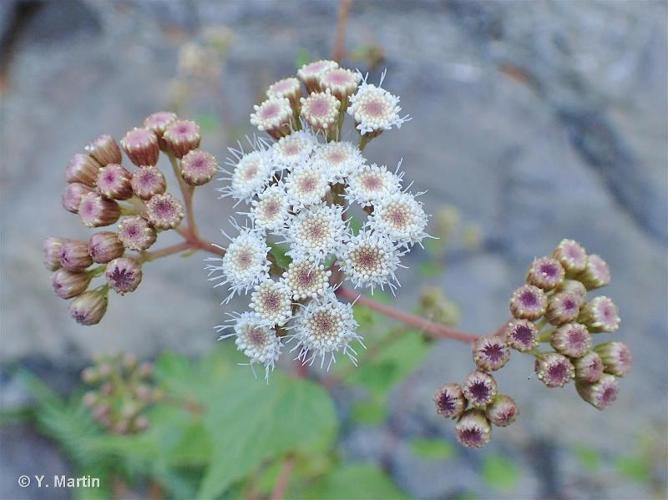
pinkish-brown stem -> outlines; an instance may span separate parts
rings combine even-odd
[[[280,471],[280,472],[273,489],[270,498],[272,500],[281,500],[284,498],[289,482],[291,474],[295,464],[295,460],[294,456],[290,455],[285,458]]]

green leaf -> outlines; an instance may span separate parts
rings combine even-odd
[[[649,480],[651,473],[649,465],[642,457],[632,456],[627,456],[625,457],[619,457],[616,461],[616,468],[619,473],[627,478],[641,483],[645,483]]]
[[[503,457],[496,455],[486,456],[483,462],[483,479],[488,486],[494,489],[507,492],[511,491],[516,487],[519,476],[519,472],[517,466],[509,460]]]
[[[353,404],[351,411],[351,418],[356,422],[361,424],[374,425],[380,424],[385,421],[387,414],[387,408],[384,399],[374,399],[372,400],[361,401]]]
[[[287,269],[287,268],[292,261],[291,257],[287,255],[288,247],[280,244],[270,243],[271,253],[275,259],[277,264],[283,269]]]
[[[335,434],[337,424],[333,402],[326,391],[319,386],[307,380],[291,378],[279,372],[273,374],[268,384],[253,379],[249,371],[236,370],[223,378],[209,380],[208,407],[203,419],[211,438],[211,461],[199,490],[198,497],[205,499],[214,498],[255,469],[264,461],[280,456],[289,451],[310,451],[328,448]]]
[[[390,500],[407,498],[392,482],[384,472],[376,466],[371,464],[358,464],[354,465],[342,465],[323,478],[315,482],[297,497],[307,500]]]
[[[592,472],[597,471],[600,467],[601,462],[601,458],[599,452],[595,449],[583,446],[577,446],[575,449],[575,453],[578,459],[583,466],[583,467]]]
[[[413,451],[419,457],[430,460],[445,460],[454,456],[455,450],[451,443],[438,439],[432,439],[418,438],[412,440],[410,444]]]
[[[351,215],[348,219],[348,221],[351,231],[353,235],[357,235],[360,231],[363,225],[363,222],[357,217],[353,215]]]

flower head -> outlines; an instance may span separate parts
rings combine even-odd
[[[97,227],[109,225],[115,223],[120,216],[120,206],[113,200],[106,199],[99,195],[93,192],[82,194],[78,210],[78,213],[84,225],[91,227]]]
[[[88,250],[88,245],[86,241],[74,240],[67,240],[62,243],[60,255],[60,265],[65,269],[73,272],[82,271],[89,267],[93,262]]]
[[[587,293],[586,287],[579,281],[572,279],[565,279],[557,288],[557,292],[565,292],[573,294],[578,296],[583,302],[586,297]]]
[[[371,229],[387,235],[401,244],[406,246],[418,243],[426,236],[425,230],[427,223],[427,216],[420,202],[411,194],[402,192],[389,195],[378,201],[374,206],[374,211],[368,222]]]
[[[618,377],[622,377],[629,373],[632,366],[632,355],[630,350],[627,345],[621,342],[615,341],[597,345],[594,350],[599,354],[603,363],[605,372],[609,373]]]
[[[396,286],[397,280],[395,273],[399,265],[399,257],[402,255],[395,244],[385,235],[369,231],[363,230],[346,244],[341,252],[339,261],[342,270],[355,287],[369,287],[373,292],[374,286],[383,289],[386,284],[393,290]]]
[[[589,290],[599,288],[609,284],[611,280],[611,275],[609,267],[606,261],[596,254],[592,254],[588,256],[585,268],[577,277]]]
[[[560,284],[564,277],[565,273],[563,267],[557,259],[548,257],[544,257],[534,260],[529,269],[527,277],[527,283],[538,287],[544,290],[549,290],[554,288]]]
[[[568,239],[564,239],[559,244],[553,253],[553,255],[562,265],[568,276],[572,276],[584,270],[587,262],[587,254],[585,249],[576,241]]]
[[[317,262],[324,260],[327,256],[338,251],[341,244],[348,240],[347,228],[342,217],[342,208],[336,205],[332,206],[321,204],[312,206],[307,210],[303,210],[290,218],[287,224],[286,234],[289,245],[288,255],[294,258],[311,257]]]
[[[585,326],[579,323],[568,323],[558,328],[551,336],[551,345],[559,352],[571,358],[577,358],[581,357],[591,350],[592,342],[591,336]]]
[[[275,325],[282,326],[289,320],[292,315],[292,303],[290,289],[282,282],[267,279],[255,287],[251,295],[250,308],[254,310],[258,318],[270,325]]]
[[[351,346],[351,342],[362,340],[356,332],[357,324],[353,317],[352,306],[338,301],[333,294],[328,294],[323,297],[309,302],[302,309],[295,318],[294,332],[291,337],[297,344],[295,349],[299,349],[298,357],[304,364],[313,363],[315,359],[319,357],[323,367],[326,357],[329,357],[327,369],[335,361],[334,354],[339,351],[348,356],[355,364],[356,360],[356,351]]]
[[[178,119],[177,115],[175,113],[162,111],[164,112],[157,112],[150,115],[143,122],[145,128],[152,131],[158,138],[161,147],[164,148],[164,144],[161,139],[167,127]]]
[[[455,428],[458,442],[464,446],[470,448],[480,448],[486,445],[491,440],[491,426],[483,411],[477,410],[467,410],[461,417],[457,423]]]
[[[106,312],[108,301],[107,294],[96,290],[91,290],[83,293],[74,298],[70,304],[69,310],[70,314],[74,320],[83,325],[88,326],[98,324]]]
[[[331,142],[320,145],[316,150],[314,160],[323,166],[327,171],[332,172],[333,176],[336,180],[341,181],[361,168],[364,164],[365,160],[357,146],[349,142]]]
[[[331,271],[325,269],[323,265],[315,263],[312,259],[305,258],[295,260],[290,263],[287,270],[282,275],[284,281],[291,291],[293,299],[298,301],[304,299],[313,298],[324,295],[328,287]]]
[[[342,101],[352,95],[356,90],[362,77],[359,72],[354,72],[350,70],[341,68],[332,68],[319,75],[318,79],[319,87],[324,90],[329,90],[335,96]]]
[[[299,98],[301,95],[301,86],[299,80],[293,77],[289,77],[278,81],[270,85],[267,91],[267,95],[269,98],[276,99],[287,98],[293,106],[299,102]]]
[[[88,193],[95,193],[94,188],[77,182],[67,184],[62,195],[62,205],[64,209],[72,213],[78,213],[80,203],[83,196]]]
[[[131,183],[132,189],[135,195],[143,200],[147,200],[156,195],[165,193],[166,187],[166,183],[165,178],[161,171],[156,167],[152,166],[148,166],[138,169],[132,173]]]
[[[400,115],[401,109],[399,105],[399,97],[395,96],[383,89],[374,85],[363,82],[355,94],[350,97],[350,105],[347,111],[354,119],[356,123],[356,128],[364,135],[368,134],[372,135],[376,135],[394,127],[398,128],[409,119],[407,116],[401,117]]]
[[[258,150],[239,156],[237,162],[231,159],[226,162],[234,168],[231,174],[231,185],[220,189],[224,196],[229,195],[236,199],[248,201],[255,195],[262,191],[269,183],[274,172],[269,153],[265,150]]]
[[[250,122],[260,130],[266,132],[274,138],[277,139],[284,136],[289,135],[292,130],[293,126],[292,122],[293,114],[290,102],[287,98],[269,98],[259,105],[254,105],[254,111],[250,116]]]
[[[290,170],[302,165],[306,162],[317,143],[316,139],[310,132],[304,131],[297,131],[287,136],[283,137],[272,146],[272,155],[273,161],[281,167]]]
[[[59,269],[52,274],[51,281],[53,289],[56,295],[64,299],[69,299],[78,296],[86,290],[91,280],[91,274],[84,272],[73,272],[63,269]]]
[[[607,374],[603,374],[597,382],[592,383],[580,382],[576,384],[576,388],[579,395],[586,401],[599,410],[604,410],[616,400],[619,389],[617,380],[614,376]]]
[[[510,309],[514,318],[519,319],[524,319],[535,320],[541,317],[545,313],[547,305],[547,299],[543,290],[535,286],[527,284],[522,286],[514,291],[511,297],[510,304]]]
[[[538,377],[546,386],[551,388],[562,387],[574,378],[574,368],[570,360],[566,357],[557,353],[546,353],[537,358],[535,364],[535,371]]]
[[[173,229],[179,225],[184,215],[184,209],[180,202],[172,195],[168,193],[154,195],[146,204],[146,217],[151,224],[156,228],[161,229]]]
[[[147,250],[156,241],[157,235],[155,230],[147,220],[139,216],[132,216],[121,219],[118,227],[118,238],[124,247],[130,250],[141,251]]]
[[[583,356],[573,361],[575,369],[575,375],[576,381],[582,381],[590,383],[597,382],[603,374],[604,370],[604,365],[600,356],[594,351],[590,351]]]
[[[510,351],[504,338],[499,336],[492,336],[490,337],[479,337],[473,344],[473,358],[476,365],[481,371],[494,371],[503,367],[508,361],[510,357]]]
[[[570,292],[557,292],[548,299],[548,305],[545,315],[549,322],[554,325],[561,325],[565,323],[571,322],[576,320],[579,314],[580,308],[583,302],[583,298],[578,294]]]
[[[388,171],[386,167],[374,165],[364,165],[359,168],[349,176],[348,181],[347,197],[352,202],[358,203],[362,206],[371,206],[389,196],[400,192],[401,184],[401,178],[400,176]]]
[[[215,157],[211,154],[205,151],[199,149],[195,149],[186,154],[181,160],[181,176],[189,185],[198,186],[208,183],[213,177],[219,168]]]
[[[514,349],[521,352],[530,352],[537,344],[538,331],[534,323],[528,320],[521,319],[517,320],[517,319],[508,323],[505,329],[506,342]]]
[[[291,172],[288,176],[285,182],[287,194],[291,205],[298,208],[320,203],[330,190],[329,182],[330,178],[329,174],[317,165],[313,164],[309,164],[298,170]]]
[[[97,188],[99,193],[108,198],[120,200],[124,200],[132,197],[133,191],[131,185],[131,180],[132,174],[122,166],[118,164],[109,164],[99,169],[97,179]]]
[[[120,148],[114,139],[109,135],[104,134],[98,137],[84,148],[102,167],[110,163],[120,164],[122,159]]]
[[[283,184],[278,184],[269,187],[259,194],[258,200],[252,200],[252,206],[250,211],[250,215],[254,222],[256,228],[261,230],[274,231],[282,230],[289,211],[289,205]]]
[[[156,164],[158,160],[160,151],[158,142],[158,138],[152,130],[145,128],[134,128],[126,133],[123,139],[121,140],[121,144],[129,159],[137,166],[152,166]]]
[[[124,251],[124,247],[117,234],[110,231],[103,231],[91,235],[88,242],[88,252],[94,262],[99,263],[107,263],[112,260],[123,255]]]
[[[94,187],[96,183],[98,171],[100,167],[99,163],[93,159],[93,157],[87,154],[76,154],[70,161],[65,171],[65,176],[66,182],[70,183],[77,182],[92,187]]]
[[[448,418],[457,418],[463,413],[466,407],[466,401],[464,398],[460,384],[445,384],[438,390],[434,396],[434,400],[437,413],[442,416]]]
[[[301,105],[301,109],[300,113],[302,118],[313,130],[327,132],[332,130],[336,127],[339,114],[340,102],[337,98],[328,91],[311,93],[307,98],[302,97],[300,100]]]
[[[190,151],[199,147],[201,138],[200,133],[200,128],[198,124],[189,120],[177,120],[167,125],[162,136],[167,149],[178,158],[182,158]]]
[[[248,291],[257,284],[265,280],[268,276],[268,271],[270,267],[270,263],[267,257],[270,248],[259,234],[249,229],[243,229],[238,236],[231,241],[222,259],[214,258],[206,259],[211,262],[220,262],[220,264],[212,264],[207,267],[211,281],[219,281],[215,286],[228,285],[231,292],[228,300],[235,294]]]
[[[319,88],[319,78],[325,73],[330,70],[338,67],[338,62],[327,60],[318,60],[304,65],[298,70],[297,75],[304,83],[309,91],[310,92]]]
[[[508,426],[514,422],[519,414],[518,407],[512,398],[503,394],[499,394],[489,406],[487,406],[485,413],[490,422],[495,425],[500,427],[504,427]]]
[[[599,296],[586,303],[581,309],[579,317],[579,321],[584,324],[593,332],[613,332],[617,330],[621,321],[618,312],[617,307],[611,299],[605,296]]]
[[[497,393],[497,385],[495,379],[490,375],[481,371],[475,371],[468,376],[465,380],[462,387],[463,393],[465,398],[474,408],[483,408],[493,401]]]
[[[106,266],[105,277],[107,282],[112,289],[117,293],[121,295],[135,291],[141,282],[142,278],[142,273],[141,266],[136,260],[129,258],[122,257],[113,260]]]
[[[46,268],[51,271],[54,271],[60,268],[60,257],[64,241],[62,238],[50,237],[43,241],[43,261]]]

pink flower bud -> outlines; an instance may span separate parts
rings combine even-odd
[[[111,163],[120,164],[122,159],[120,148],[114,139],[109,135],[104,134],[97,138],[84,149],[103,167]]]
[[[573,361],[575,372],[576,381],[581,381],[591,383],[597,382],[600,379],[604,372],[604,366],[601,358],[595,351],[590,351],[580,358]]]
[[[575,321],[578,317],[583,300],[580,296],[575,293],[565,292],[560,292],[551,296],[548,300],[548,305],[545,316],[551,324],[559,326],[566,323]]]
[[[328,91],[320,93],[313,93],[305,98],[301,98],[301,117],[313,130],[318,131],[329,132],[333,130],[337,127],[340,105],[340,101]]]
[[[457,418],[462,414],[466,406],[466,402],[463,395],[462,390],[459,384],[445,384],[438,390],[434,396],[434,400],[436,407],[437,413],[447,418]]]
[[[290,104],[293,108],[299,105],[299,99],[301,96],[301,86],[299,80],[293,77],[290,78],[282,79],[270,85],[267,91],[267,96],[271,99],[276,99],[287,98],[290,102]]]
[[[457,423],[455,428],[458,441],[464,446],[470,448],[480,448],[486,445],[491,440],[491,426],[484,413],[479,410],[468,410],[462,416]]]
[[[72,272],[64,269],[60,269],[53,273],[51,280],[54,292],[61,298],[68,299],[79,295],[86,290],[91,280],[90,274],[83,272]]]
[[[526,320],[514,320],[507,324],[505,331],[506,341],[510,347],[521,352],[527,352],[532,350],[537,344],[538,331],[533,322]]]
[[[62,246],[64,242],[63,238],[50,237],[43,241],[43,259],[44,265],[49,271],[54,271],[60,268],[60,257],[62,250]]]
[[[78,213],[80,203],[81,203],[82,196],[88,193],[94,193],[93,188],[79,183],[68,183],[62,195],[62,206],[68,211],[72,213]]]
[[[98,227],[112,224],[117,221],[120,216],[120,207],[115,201],[106,199],[96,193],[87,193],[82,196],[78,212],[83,224],[89,227]]]
[[[483,371],[494,371],[503,367],[508,361],[510,357],[510,351],[504,338],[499,336],[493,336],[491,337],[479,337],[473,344],[473,359],[478,368]]]
[[[132,174],[131,185],[135,195],[143,200],[147,200],[156,195],[164,193],[166,188],[166,183],[165,178],[161,171],[156,167],[152,166],[147,166],[137,170]]]
[[[574,294],[580,297],[583,302],[587,294],[587,290],[585,286],[578,280],[574,280],[566,279],[557,287],[557,292],[564,292]]]
[[[605,296],[600,296],[594,298],[583,306],[580,312],[578,321],[586,325],[591,332],[614,332],[619,328],[620,320],[617,307],[611,299]]]
[[[131,178],[132,174],[122,166],[118,164],[109,164],[98,171],[97,183],[97,189],[99,193],[108,198],[120,200],[129,199],[132,195]]]
[[[591,350],[592,342],[591,336],[584,325],[577,323],[568,323],[558,328],[551,336],[551,345],[557,351],[571,358],[577,358],[581,357]]]
[[[559,244],[553,253],[553,255],[561,264],[565,270],[568,276],[573,276],[585,269],[587,261],[587,257],[586,250],[576,241],[568,239],[564,239]]]
[[[319,86],[319,77],[329,70],[339,67],[337,62],[329,60],[319,60],[304,65],[298,70],[297,75],[305,84],[309,92],[320,89]]]
[[[60,264],[66,270],[75,272],[84,270],[94,262],[88,252],[88,246],[87,242],[78,240],[67,240],[62,243],[60,258]]]
[[[576,384],[577,391],[581,398],[586,401],[599,410],[604,410],[613,403],[616,399],[619,391],[617,379],[613,376],[608,374],[603,374],[597,382],[591,383],[580,382]]]
[[[121,295],[132,292],[138,287],[142,279],[141,265],[134,259],[121,257],[113,260],[107,265],[105,277],[110,287],[116,292]]]
[[[528,271],[527,278],[527,283],[538,287],[544,290],[551,290],[560,284],[564,277],[565,273],[564,269],[558,260],[550,257],[543,257],[534,260]]]
[[[119,230],[118,236],[124,247],[130,250],[141,251],[148,249],[156,241],[157,235],[155,229],[151,226],[147,220],[139,216],[122,218],[118,226]]]
[[[577,277],[589,290],[605,286],[609,284],[611,280],[611,275],[609,267],[605,260],[595,254],[590,254],[587,259],[587,263],[585,268]]]
[[[254,111],[250,116],[250,122],[260,130],[267,133],[276,139],[289,135],[293,128],[293,112],[289,100],[285,98],[269,98],[260,104],[254,106]]]
[[[497,386],[496,382],[492,376],[486,373],[480,371],[476,371],[469,375],[464,381],[462,388],[464,396],[471,406],[478,408],[483,408],[493,401],[497,393]]]
[[[335,96],[342,101],[348,98],[357,90],[361,77],[359,73],[347,69],[339,68],[335,68],[327,71],[318,77],[319,87],[324,90],[329,90]]]
[[[494,400],[486,409],[486,415],[490,422],[495,425],[500,427],[504,427],[508,426],[514,422],[519,414],[519,411],[517,406],[513,399],[507,395],[499,394]]]
[[[124,252],[124,247],[117,234],[113,232],[106,231],[93,234],[90,238],[88,244],[88,252],[95,263],[107,263],[114,259],[122,256]]]
[[[126,133],[125,137],[121,140],[121,144],[129,159],[137,166],[152,166],[156,164],[158,160],[160,150],[158,142],[158,138],[154,132],[146,128],[134,128]]]
[[[150,115],[144,120],[144,127],[154,132],[158,138],[160,147],[161,149],[165,149],[165,144],[162,137],[167,127],[178,119],[177,115],[175,113],[162,111],[164,112],[157,112]]]
[[[179,225],[184,215],[184,210],[181,204],[175,197],[168,193],[154,196],[146,203],[146,216],[152,225],[159,229],[173,229]]]
[[[183,178],[188,184],[196,186],[202,185],[208,183],[216,173],[218,169],[218,164],[214,156],[207,152],[198,149],[191,151],[184,156],[181,161],[181,174]]]
[[[96,290],[85,292],[72,300],[69,309],[70,315],[80,324],[88,326],[98,324],[106,312],[108,300],[106,294]]]
[[[522,286],[513,292],[510,302],[510,309],[514,318],[519,319],[524,319],[535,320],[541,317],[545,313],[547,305],[547,299],[543,290],[535,286],[527,284]]]
[[[169,125],[165,130],[163,137],[167,147],[177,158],[181,158],[190,151],[199,147],[200,141],[200,128],[195,122],[187,120],[177,120]]]
[[[572,380],[574,376],[574,367],[567,357],[557,353],[547,353],[541,355],[536,359],[535,366],[535,371],[539,379],[548,387],[552,388],[561,387]]]
[[[602,344],[596,346],[595,350],[601,358],[606,372],[619,377],[625,376],[630,370],[632,366],[632,355],[630,350],[626,344],[622,342],[615,341]]]
[[[70,183],[77,182],[94,188],[97,178],[97,174],[100,166],[89,154],[75,154],[70,161],[65,171],[65,176],[66,182]]]

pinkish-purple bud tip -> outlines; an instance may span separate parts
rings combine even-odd
[[[515,290],[511,297],[510,304],[510,309],[514,318],[521,319],[535,320],[541,317],[545,313],[547,305],[547,299],[542,289],[532,285],[526,284]]]
[[[112,224],[117,221],[120,216],[120,206],[113,200],[106,199],[96,193],[86,193],[81,198],[78,211],[80,217],[84,225],[88,227],[98,227]]]
[[[107,263],[114,259],[122,256],[124,252],[124,247],[122,243],[119,239],[116,233],[108,231],[93,234],[90,238],[88,244],[88,251],[94,262],[99,263]]]
[[[535,366],[535,371],[538,377],[546,386],[551,388],[562,387],[574,378],[574,368],[570,360],[566,357],[557,353],[547,353],[541,355],[536,359]]]
[[[62,206],[68,211],[72,213],[78,213],[80,203],[83,196],[88,193],[94,193],[94,189],[81,183],[68,183],[62,195]]]
[[[60,258],[60,263],[63,268],[71,272],[83,271],[94,262],[88,252],[88,245],[86,241],[72,240],[67,240],[62,243]]]
[[[560,284],[564,278],[565,272],[563,267],[557,259],[548,257],[543,257],[534,260],[528,271],[527,278],[527,283],[538,287],[544,290],[551,290]]]
[[[99,170],[97,178],[97,188],[99,193],[108,198],[120,200],[124,200],[129,199],[132,195],[131,178],[132,174],[122,166],[118,164],[109,164]]]
[[[65,176],[66,182],[70,183],[77,182],[91,187],[95,186],[98,171],[100,166],[90,155],[84,154],[76,154],[70,161],[65,171]]]
[[[511,425],[516,419],[519,414],[519,410],[513,399],[507,395],[499,394],[494,400],[486,409],[486,415],[490,422],[495,425],[501,427],[505,427]]]
[[[597,345],[594,350],[599,354],[603,363],[605,372],[609,373],[618,377],[622,377],[629,373],[632,366],[632,354],[628,346],[622,342],[615,341]]]
[[[114,139],[109,135],[104,134],[97,138],[84,149],[103,167],[111,163],[120,164],[122,159],[120,148]]]
[[[589,290],[602,287],[608,285],[611,280],[611,273],[608,265],[604,259],[594,253],[588,256],[586,267],[577,277]]]
[[[119,239],[124,247],[130,250],[143,251],[149,248],[156,241],[157,235],[155,230],[146,219],[139,216],[134,216],[121,219],[118,228],[119,230],[118,235]]]
[[[455,418],[460,416],[466,407],[466,402],[463,395],[462,390],[459,384],[445,384],[438,390],[434,396],[434,400],[436,407],[437,413],[442,416],[448,418]]]
[[[575,321],[578,317],[583,300],[581,296],[575,293],[569,292],[559,292],[548,298],[548,305],[545,316],[551,324],[558,326],[569,322]]]
[[[181,174],[183,178],[188,184],[196,186],[202,185],[208,183],[214,176],[218,170],[218,164],[215,157],[209,153],[198,149],[191,151],[184,156],[181,161]]]
[[[558,328],[551,336],[551,345],[560,353],[572,358],[578,358],[586,354],[591,349],[592,343],[592,339],[590,334],[584,325],[577,323],[568,323]]]
[[[73,272],[63,269],[59,269],[53,273],[51,280],[53,289],[56,295],[64,299],[69,299],[79,295],[86,290],[91,280],[90,274],[83,272]]]
[[[81,325],[90,326],[99,323],[106,312],[108,300],[106,293],[96,290],[88,291],[74,298],[70,304],[69,310],[71,317]]]
[[[169,125],[164,131],[163,138],[169,151],[178,158],[182,158],[190,151],[199,147],[201,138],[200,135],[200,127],[195,122],[187,120],[177,120]]]
[[[587,254],[585,249],[576,241],[568,239],[564,239],[559,244],[553,253],[553,255],[561,264],[565,270],[568,276],[574,276],[585,269],[587,261]]]
[[[184,210],[181,204],[175,197],[168,193],[154,196],[146,203],[146,216],[152,225],[159,229],[172,229],[178,226],[184,215]]]
[[[64,242],[63,238],[50,237],[43,241],[43,262],[45,267],[50,271],[54,271],[60,268],[60,257],[62,250],[62,246]]]
[[[115,259],[108,264],[105,273],[105,277],[110,287],[119,294],[122,295],[135,291],[141,282],[142,278],[142,274],[141,265],[134,259],[122,257]]]
[[[457,423],[455,428],[456,430],[457,439],[463,446],[471,448],[480,448],[486,445],[491,440],[491,426],[484,413],[479,410],[468,410],[462,416]]]
[[[129,159],[137,166],[152,166],[156,164],[158,160],[160,150],[157,136],[153,131],[146,128],[134,128],[126,133],[121,143]]]
[[[483,371],[494,371],[503,367],[508,361],[510,357],[510,351],[504,338],[499,336],[493,336],[491,337],[479,337],[473,344],[473,359],[478,368]]]
[[[320,93],[313,93],[306,98],[301,98],[301,117],[313,130],[327,132],[333,130],[337,125],[337,121],[341,104],[337,98],[328,91]]]
[[[577,381],[581,381],[591,383],[597,382],[600,379],[604,372],[604,365],[600,356],[595,351],[590,351],[580,358],[573,361],[575,369],[575,376]]]
[[[158,168],[153,166],[147,166],[139,169],[132,173],[131,184],[134,194],[145,201],[156,195],[165,193],[166,188],[166,181],[164,176]]]
[[[497,386],[496,382],[492,376],[486,373],[480,371],[476,371],[469,375],[464,381],[462,388],[464,396],[471,405],[476,408],[483,408],[492,402],[497,393]]]
[[[521,352],[527,352],[532,350],[537,344],[538,331],[534,323],[528,320],[514,320],[509,322],[505,329],[505,335],[507,344],[514,349]]]
[[[611,299],[605,296],[600,296],[594,298],[583,306],[580,312],[578,321],[586,325],[591,332],[614,332],[619,328],[620,320],[617,307]]]
[[[603,374],[599,380],[594,383],[578,382],[576,385],[577,392],[583,399],[599,410],[604,410],[616,400],[619,389],[617,380],[614,376],[607,374]]]

